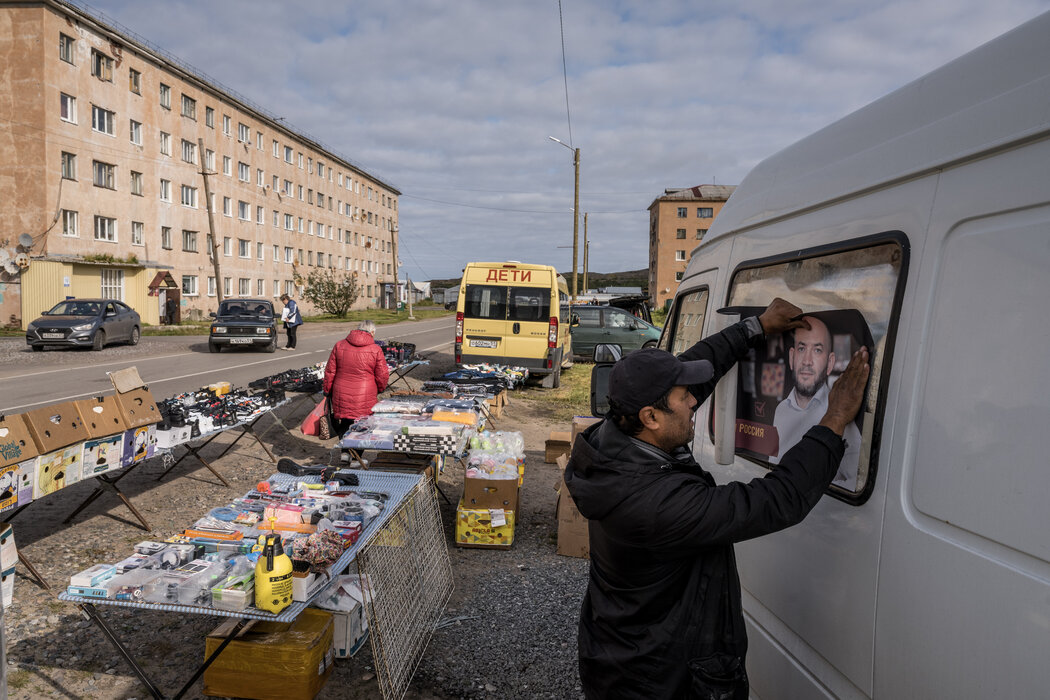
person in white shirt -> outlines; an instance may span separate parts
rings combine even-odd
[[[831,334],[825,323],[811,315],[802,318],[809,323],[809,328],[796,328],[789,352],[789,364],[793,374],[795,386],[789,395],[776,407],[773,424],[779,436],[779,452],[769,458],[770,463],[778,464],[781,456],[794,446],[811,427],[819,422],[827,409],[829,392],[828,373],[835,363]],[[832,483],[851,491],[855,490],[860,452],[861,436],[855,422],[850,422],[843,433],[846,449],[837,473]]]

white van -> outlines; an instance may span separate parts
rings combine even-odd
[[[859,342],[873,346],[871,385],[858,427],[860,454],[851,479],[833,486],[802,525],[736,547],[750,643],[748,667],[753,696],[765,700],[805,698],[1033,698],[1050,696],[1050,315],[1050,14],[1046,14],[829,126],[759,164],[737,188],[692,258],[668,317],[660,345],[677,353],[778,296],[827,317],[832,348],[842,354],[828,365],[832,380]],[[774,414],[793,386],[793,339],[785,338],[756,353],[722,381],[698,414],[693,450],[699,462],[720,481],[752,479],[772,468]]]

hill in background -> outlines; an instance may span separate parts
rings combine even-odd
[[[593,289],[609,287],[640,287],[646,292],[648,288],[648,268],[639,270],[609,273],[588,272],[588,285]],[[430,281],[432,289],[444,289],[457,286],[461,280],[457,279],[436,279]],[[561,272],[571,284],[571,273],[568,274]],[[582,292],[582,275],[579,275],[579,282]]]

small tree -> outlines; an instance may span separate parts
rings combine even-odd
[[[360,287],[357,281],[356,273],[349,275],[337,275],[332,269],[310,271],[306,279],[303,297],[325,313],[341,318],[345,317],[360,294]]]

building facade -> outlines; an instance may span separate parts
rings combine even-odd
[[[655,308],[662,308],[672,299],[689,262],[692,250],[700,243],[724,204],[735,189],[736,186],[700,185],[689,188],[669,188],[649,206],[650,219],[649,242],[649,293]]]
[[[378,307],[387,293],[393,299],[399,191],[242,98],[196,74],[191,68],[61,0],[0,4],[0,61],[9,93],[0,97],[0,324],[23,326],[66,296],[108,296],[125,300],[150,324],[161,320],[166,297],[177,297],[180,318],[202,318],[217,307],[217,296],[277,298],[284,293],[299,297],[307,275],[319,269],[356,276],[362,292],[355,308]],[[212,235],[220,270],[216,275],[212,257]]]

